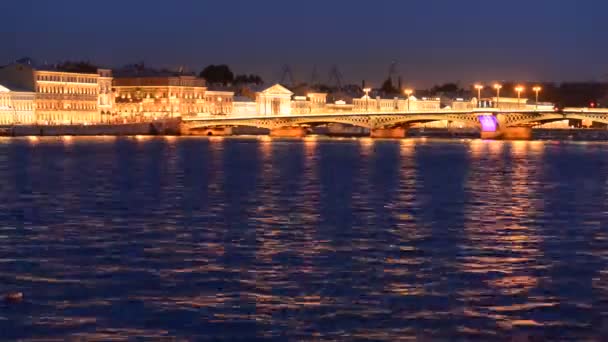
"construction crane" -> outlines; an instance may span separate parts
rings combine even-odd
[[[310,86],[313,87],[317,87],[315,86],[319,85],[319,79],[316,65],[314,65],[313,68],[311,76]]]
[[[393,60],[390,65],[389,68],[388,73],[388,77],[387,79],[391,80],[391,82],[396,80],[397,82],[397,89],[400,91],[402,87],[401,76],[399,76],[398,71],[397,65],[398,65],[397,61]]]
[[[281,75],[280,84],[287,86],[295,86],[295,80],[290,66],[286,64],[282,66]],[[289,81],[289,83],[286,82]]]
[[[337,90],[341,90],[342,88],[342,76],[336,64],[332,66],[329,72],[329,78],[328,85],[330,86],[335,85],[335,86]]]

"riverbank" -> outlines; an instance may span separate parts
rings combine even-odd
[[[6,126],[0,127],[0,136],[61,136],[65,135],[84,136],[111,135],[119,136],[128,135],[180,135],[179,126],[180,120],[169,120],[146,122],[119,124],[72,125],[24,125]]]

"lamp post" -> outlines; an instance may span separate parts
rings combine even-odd
[[[477,90],[478,94],[478,102],[477,107],[480,107],[481,105],[481,90],[484,88],[483,85],[477,84],[475,84],[474,88]]]
[[[520,100],[521,98],[521,94],[524,90],[525,89],[524,87],[520,85],[515,87],[515,91],[517,92],[518,97],[517,106],[519,110],[521,108],[521,104]]]
[[[535,86],[532,88],[536,95],[535,108],[535,110],[538,110],[539,92],[543,89],[539,86]]]
[[[364,88],[363,91],[365,92],[366,102],[366,111],[370,110],[369,109],[369,105],[368,107],[369,101],[369,93],[371,90],[371,88]]]
[[[411,89],[405,89],[404,92],[406,94],[407,98],[407,107],[408,113],[410,110],[410,97],[413,92],[413,90]]]
[[[495,88],[497,93],[496,108],[498,108],[500,99],[500,91],[502,87],[503,86],[497,83],[498,84],[494,84],[494,90]]]

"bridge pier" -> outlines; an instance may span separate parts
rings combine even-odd
[[[270,136],[273,137],[280,137],[297,138],[306,136],[308,134],[308,130],[307,128],[295,126],[296,127],[287,127],[275,128],[270,130]]]
[[[186,126],[181,125],[180,130],[181,135],[202,136],[225,136],[232,135],[232,127],[219,127],[194,129],[190,129]]]
[[[481,131],[481,139],[500,140],[532,140],[532,127],[507,127],[494,131]]]
[[[396,139],[405,138],[407,135],[407,128],[403,127],[396,127],[394,128],[372,128],[370,131],[370,136],[373,138],[381,138]]]

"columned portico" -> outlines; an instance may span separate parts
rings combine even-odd
[[[291,98],[293,94],[290,90],[278,84],[275,85],[257,94],[256,95],[257,110],[260,115],[287,115],[291,114]]]

